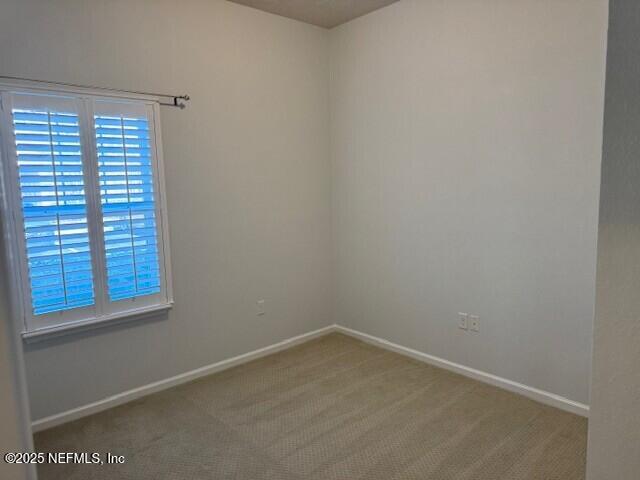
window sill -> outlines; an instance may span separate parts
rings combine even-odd
[[[173,302],[139,308],[117,313],[93,319],[80,321],[52,327],[39,329],[22,333],[23,340],[28,343],[33,343],[65,335],[99,328],[120,323],[126,321],[136,320],[169,310],[173,307]]]

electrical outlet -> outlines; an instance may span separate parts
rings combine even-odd
[[[256,303],[256,315],[260,316],[265,315],[266,312],[265,307],[265,300],[263,299],[259,299]]]
[[[468,315],[470,330],[474,332],[479,332],[480,324],[480,317],[476,315]]]
[[[468,328],[468,314],[466,313],[458,313],[459,317],[458,325],[460,329],[467,330]]]

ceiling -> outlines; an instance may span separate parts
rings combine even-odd
[[[331,28],[368,13],[393,3],[399,0],[229,0],[236,3],[319,26],[327,28]]]

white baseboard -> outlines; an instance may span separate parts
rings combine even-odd
[[[548,405],[586,417],[589,413],[589,406],[560,396],[462,365],[378,338],[340,325],[331,325],[320,329],[287,339],[272,345],[162,380],[114,395],[107,398],[32,422],[32,432],[37,432],[121,405],[136,399],[245,363],[294,346],[335,331],[340,332],[374,345],[465,376],[524,396]]]
[[[37,432],[50,428],[93,414],[115,407],[139,398],[203,377],[213,374],[294,346],[327,334],[336,330],[335,324],[321,329],[287,339],[272,345],[187,372],[114,395],[89,404],[47,417],[32,422],[32,431]]]
[[[589,417],[589,406],[566,398],[559,395],[548,392],[462,365],[409,348],[391,342],[383,339],[342,326],[336,325],[334,330],[377,346],[412,358],[465,376],[524,396],[536,401],[585,417]]]

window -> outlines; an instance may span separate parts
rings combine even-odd
[[[17,281],[14,296],[23,321],[26,337],[67,330],[109,320],[148,313],[169,307],[172,303],[168,256],[168,243],[157,103],[147,99],[108,98],[81,93],[44,93],[1,90],[3,183],[5,204],[5,227],[8,232],[12,263]]]

